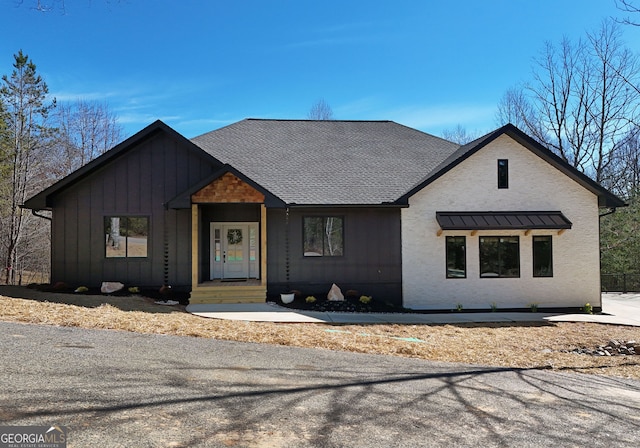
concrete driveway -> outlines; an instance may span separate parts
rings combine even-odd
[[[180,337],[0,322],[0,425],[60,425],[69,427],[69,447],[442,447],[462,446],[502,447],[507,446],[530,447],[551,446],[640,447],[640,382],[577,374],[552,373],[540,370],[494,368],[438,363],[403,358]]]

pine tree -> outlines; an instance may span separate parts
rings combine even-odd
[[[35,65],[21,49],[14,57],[13,71],[11,76],[3,75],[0,90],[0,101],[3,105],[2,120],[6,129],[2,140],[5,146],[0,154],[4,157],[0,167],[7,173],[0,178],[0,190],[5,201],[0,206],[0,239],[5,260],[5,280],[7,284],[15,282],[15,270],[19,257],[19,250],[24,234],[27,213],[20,207],[24,202],[39,186],[37,181],[40,174],[38,170],[44,158],[47,146],[54,130],[46,125],[48,113],[55,105],[55,101],[47,104],[48,88],[41,76],[37,74]]]

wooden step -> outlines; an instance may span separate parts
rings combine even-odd
[[[190,299],[190,304],[223,303],[260,303],[266,301],[266,286],[217,286],[215,287],[197,287],[192,289]]]

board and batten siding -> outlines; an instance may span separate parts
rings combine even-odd
[[[326,297],[333,282],[337,284],[344,292],[352,288],[364,295],[371,295],[377,299],[401,305],[401,293],[400,214],[399,208],[290,208],[287,224],[286,209],[268,209],[267,214],[268,228],[267,232],[268,258],[268,295],[274,296],[291,289],[300,290],[304,296],[314,294],[318,297]],[[334,216],[343,218],[344,230],[344,256],[328,257],[316,257],[304,256],[303,243],[303,218],[309,216]],[[290,275],[287,281],[287,267]]]
[[[586,302],[595,307],[600,306],[599,215],[597,196],[504,134],[409,198],[409,207],[402,210],[403,305],[415,309],[455,309],[459,303],[466,309],[489,309],[493,303],[499,308],[528,308],[532,303],[540,307],[582,307]],[[439,226],[436,220],[436,211],[561,211],[574,225],[559,236],[557,230],[535,230],[525,236],[525,230],[479,231],[472,237],[470,231],[445,231],[437,237]],[[492,236],[520,236],[520,278],[480,278],[479,253],[479,237]],[[445,236],[464,235],[466,239],[466,279],[446,279]],[[533,278],[532,239],[533,235],[552,235],[553,265],[553,278]],[[509,159],[509,189],[497,189],[497,159]]]
[[[57,194],[53,199],[52,250],[52,280],[65,282],[71,285],[99,286],[103,281],[118,281],[130,285],[160,287],[164,282],[164,267],[165,237],[169,258],[169,283],[173,286],[189,286],[191,281],[191,219],[190,210],[165,210],[164,204],[194,183],[211,174],[216,168],[208,159],[189,149],[182,143],[160,131],[144,140],[89,176]],[[144,258],[105,258],[104,218],[109,216],[149,216],[148,256]]]

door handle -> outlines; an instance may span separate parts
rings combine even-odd
[[[223,251],[223,263],[226,263],[226,251]]]

